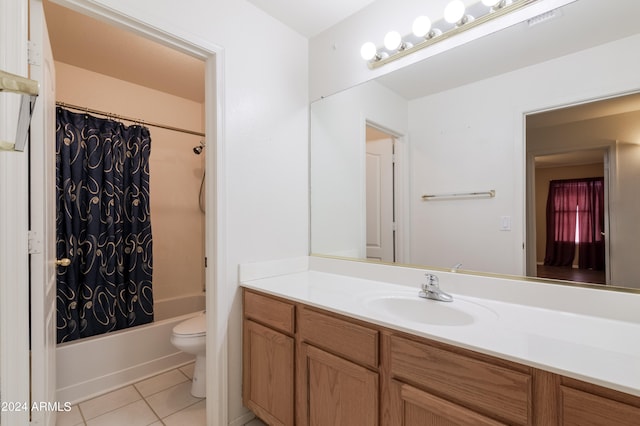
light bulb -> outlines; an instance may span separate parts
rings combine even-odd
[[[386,49],[391,51],[396,50],[401,46],[402,42],[402,38],[400,34],[396,31],[390,31],[385,35],[384,40],[384,45]]]
[[[444,11],[444,19],[449,23],[454,24],[460,21],[464,17],[465,11],[465,7],[464,3],[460,0],[452,0],[446,7]]]
[[[431,28],[431,20],[426,16],[418,16],[414,21],[412,29],[413,33],[416,37],[424,37],[430,32]]]
[[[482,3],[486,6],[491,8],[495,10],[505,7],[511,4],[513,0],[482,0]]]
[[[375,58],[375,57],[377,53],[377,48],[375,44],[371,42],[367,42],[362,45],[360,52],[363,59],[369,61]]]

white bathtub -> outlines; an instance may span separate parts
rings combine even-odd
[[[186,354],[176,349],[170,342],[170,337],[173,327],[180,322],[204,310],[205,306],[205,293],[194,295],[154,301],[154,322],[133,328],[87,338],[58,345],[56,350],[57,400],[74,404],[116,388],[121,387],[162,371],[174,368],[195,359],[193,355]]]

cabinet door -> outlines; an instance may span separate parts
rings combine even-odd
[[[244,320],[243,349],[243,403],[259,417],[272,425],[294,425],[294,339],[249,320]]]
[[[636,426],[640,424],[640,408],[626,404],[600,396],[563,386],[561,386],[561,420],[560,424],[564,426],[608,426],[612,425],[621,426]]]
[[[302,345],[306,381],[304,389],[308,403],[307,408],[306,418],[308,426],[378,426],[378,374],[370,370],[309,345]]]
[[[398,408],[391,420],[391,425],[406,426],[497,426],[505,424],[486,417],[466,408],[408,385],[392,380],[392,394],[397,399],[393,405]]]

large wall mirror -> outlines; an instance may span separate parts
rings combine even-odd
[[[533,23],[523,22],[315,102],[311,106],[311,253],[439,268],[534,277],[594,284],[607,288],[640,289],[640,274],[634,273],[634,261],[640,254],[640,94],[640,29],[635,18],[640,15],[640,1],[616,0],[615,5],[599,0],[577,0]],[[596,186],[585,201],[576,201],[576,194],[560,208],[556,196],[571,187],[582,194],[587,186]],[[557,228],[569,215],[574,219],[568,229]]]

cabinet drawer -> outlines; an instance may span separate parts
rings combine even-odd
[[[294,326],[295,306],[291,304],[246,290],[244,292],[244,312],[245,316],[280,331],[291,334],[295,331]]]
[[[378,331],[331,316],[303,308],[300,310],[299,325],[299,333],[303,340],[358,363],[374,368],[378,368]]]
[[[394,382],[393,385],[400,388],[401,411],[398,423],[404,426],[423,425],[445,425],[468,426],[505,426],[505,424],[481,415],[468,409],[415,388],[408,385]]]
[[[614,425],[627,426],[638,425],[640,421],[640,408],[607,398],[563,386],[561,386],[561,407],[562,425],[573,426],[597,426]]]
[[[391,336],[390,353],[391,375],[403,381],[414,384],[434,394],[506,423],[524,425],[531,424],[531,376],[499,366],[495,365],[397,336]]]

